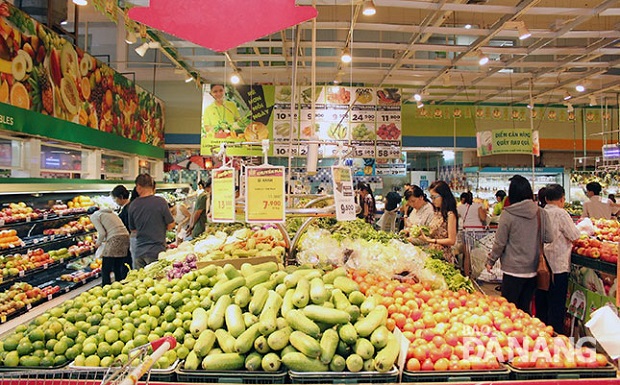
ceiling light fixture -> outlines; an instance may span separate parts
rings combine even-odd
[[[417,93],[413,95],[414,100],[417,101],[421,101],[422,99],[421,95]]]
[[[237,70],[235,70],[231,76],[230,78],[230,82],[235,85],[240,83],[241,79],[241,78]]]
[[[589,98],[589,105],[592,106],[596,106],[597,104],[596,96],[594,95],[590,95]]]
[[[135,51],[139,56],[144,57],[149,48],[160,48],[161,44],[160,43],[155,41],[150,41],[152,42],[146,42],[136,48]]]
[[[571,99],[572,97],[572,95],[567,91],[565,91],[564,95],[563,100],[567,101]]]
[[[68,21],[66,20],[64,20],[60,22],[60,26],[61,25],[63,26],[68,24]]]
[[[484,55],[481,51],[478,51],[478,53],[479,65],[482,66],[486,65],[489,61],[489,60],[488,56]]]
[[[88,5],[88,1],[86,0],[73,0],[73,3],[80,6],[84,6]]]
[[[134,31],[128,30],[126,33],[126,35],[125,42],[130,45],[136,43],[137,39],[137,37]]]
[[[519,36],[519,38],[520,40],[524,40],[528,38],[532,35],[530,31],[528,30],[523,21],[519,21],[517,25],[517,29]]]
[[[584,92],[586,88],[585,87],[583,84],[577,84],[575,88],[576,90],[576,91],[580,92]]]
[[[415,102],[417,103],[416,104],[418,109],[424,107],[424,103],[420,100],[419,100]]]
[[[189,83],[194,80],[194,78],[192,74],[190,73],[188,73],[188,75],[185,80],[185,83]]]
[[[372,16],[376,14],[376,8],[375,8],[373,0],[365,0],[363,4],[362,13],[366,16]]]
[[[464,28],[469,30],[470,28],[471,30],[472,26],[471,24],[466,24],[464,27]]]
[[[341,57],[341,61],[344,63],[351,63],[352,59],[351,53],[349,48],[347,47],[345,47],[342,51]]]

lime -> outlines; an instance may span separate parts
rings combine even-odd
[[[82,351],[85,356],[89,356],[95,354],[97,351],[97,344],[93,343],[86,343],[88,344],[84,344],[83,347]]]
[[[123,305],[127,305],[131,303],[134,299],[133,295],[129,294],[126,294],[120,297],[120,303]]]
[[[75,315],[75,322],[84,321],[88,318],[87,317],[88,312],[80,312]]]
[[[95,355],[87,356],[84,362],[84,366],[91,367],[99,367],[100,365],[101,360],[99,356]]]
[[[33,356],[37,357],[42,358],[46,356],[46,354],[45,350],[41,349],[40,349],[33,351]]]
[[[48,320],[50,316],[48,313],[45,313],[39,316],[34,320],[34,324],[38,326],[42,325],[44,323]],[[15,330],[17,331],[17,327]],[[22,326],[21,324],[20,326]]]
[[[111,289],[113,290],[109,290],[106,296],[107,296],[107,298],[114,300],[120,297],[121,293],[121,291],[117,289]]]
[[[55,307],[55,308],[50,309],[49,312],[52,317],[62,317],[65,313],[63,308],[59,307]],[[68,300],[67,302],[69,302]]]
[[[52,331],[54,334],[54,336],[58,335],[63,329],[63,328],[62,324],[58,321],[52,321],[48,327],[48,330]]]
[[[53,350],[56,355],[63,355],[66,351],[68,348],[68,346],[66,342],[64,341],[60,341],[54,345]]]
[[[200,275],[196,278],[195,282],[201,285],[201,287],[205,287],[209,285],[210,279],[208,276],[204,275]]]
[[[167,291],[166,285],[159,283],[153,288],[155,288],[155,292],[160,296],[166,293]]]
[[[80,353],[80,349],[76,346],[72,346],[74,347],[69,348],[65,353],[66,358],[70,361],[73,361]]]
[[[72,323],[75,322],[75,315],[77,314],[77,310],[74,310],[72,309],[64,315],[64,318],[68,321]]]
[[[42,357],[40,361],[40,366],[43,367],[50,367],[54,365],[54,360],[46,356],[47,357]]]
[[[87,335],[91,336],[99,334],[98,333],[99,327],[100,326],[94,325],[90,327],[87,332]]]
[[[66,336],[64,336],[58,341],[67,345],[67,348],[74,346],[75,344],[74,340],[73,340]]]
[[[190,351],[188,348],[182,345],[177,349],[177,355],[179,359],[185,359],[188,355]]]
[[[93,314],[87,318],[86,322],[87,322],[92,325],[99,325],[103,317],[102,318],[101,314]]]
[[[64,332],[67,337],[72,339],[76,338],[79,332],[78,328],[70,324],[67,324],[64,329]]]
[[[81,331],[78,335],[74,340],[76,344],[82,344],[85,339],[87,338],[87,334],[82,332]]]
[[[165,332],[168,332],[173,333],[176,329],[175,323],[169,322],[164,325],[163,323],[162,326],[163,327]]]
[[[101,358],[103,358],[111,355],[111,347],[109,343],[105,342],[100,342],[97,348],[97,355]]]
[[[16,351],[12,351],[8,353],[4,359],[4,363],[3,361],[4,366],[9,367],[17,367],[19,364],[19,355]]]
[[[44,350],[45,348],[45,342],[43,341],[34,341],[32,345],[34,350],[36,351],[39,350]]]
[[[163,328],[161,327],[157,327],[153,330],[153,334],[155,334],[159,336],[161,338],[164,334],[165,332]]]
[[[125,322],[123,326],[123,330],[125,330],[129,331],[133,333],[136,329],[136,327],[132,324],[134,323],[126,322]]]
[[[127,342],[123,348],[121,352],[123,354],[128,354],[129,352],[130,351],[135,348],[134,341],[132,340],[128,342]]]
[[[133,341],[134,342],[134,346],[137,347],[147,344],[149,341],[146,335],[139,335],[135,337]]]
[[[49,351],[53,351],[55,346],[58,342],[59,341],[55,339],[51,339],[46,342],[46,349]]]
[[[119,338],[122,342],[126,343],[133,338],[133,332],[128,330],[122,330],[119,334]]]
[[[59,366],[63,365],[67,362],[67,358],[63,355],[57,355],[54,359],[54,366]]]
[[[153,286],[154,286],[154,280],[152,278],[148,277],[142,281],[143,286],[149,288]]]
[[[28,340],[22,342],[21,341],[16,350],[20,357],[21,356],[25,356],[31,354],[34,350],[32,343]]]
[[[85,358],[86,357],[82,354],[81,354],[76,357],[75,357],[73,365],[78,366],[84,366]]]
[[[194,346],[196,341],[194,337],[190,334],[186,334],[184,338],[183,346],[185,346],[188,350],[192,350]]]
[[[115,341],[111,346],[111,354],[114,356],[116,356],[121,353],[123,348],[124,348],[124,342],[120,341]]]
[[[160,301],[159,299],[155,305],[162,311],[168,306],[167,302],[164,301],[160,299]]]
[[[149,308],[148,314],[153,317],[159,317],[161,314],[161,308],[157,306],[154,305]]]
[[[110,343],[111,344],[117,341],[118,341],[119,335],[118,331],[114,330],[115,329],[110,329],[105,332],[105,336],[104,337],[106,342]]]
[[[14,351],[17,347],[19,343],[19,340],[13,337],[8,337],[4,342],[4,347],[5,351]]]
[[[184,341],[185,333],[186,335],[185,329],[181,328],[177,328],[173,333],[174,338],[176,339],[178,343],[182,343]]]
[[[139,308],[143,308],[148,306],[150,305],[149,298],[146,294],[145,295],[141,295],[136,299],[136,303]]]
[[[159,295],[155,294],[156,295],[151,295],[149,298],[149,303],[152,305],[154,305],[159,301],[160,297]]]
[[[126,354],[119,354],[115,359],[121,362],[121,364],[126,364],[128,361],[128,355]]]
[[[39,357],[29,356],[22,356],[19,361],[20,365],[26,367],[36,367],[40,365],[40,359]]]
[[[111,329],[106,325],[104,325],[99,327],[98,334],[99,336],[104,337],[106,332]]]
[[[161,368],[169,368],[171,365],[171,363],[168,357],[164,355],[165,356],[160,357],[160,358],[157,362],[158,366]]]
[[[159,335],[152,333],[147,336],[148,342],[153,342],[161,338]]]
[[[31,342],[40,341],[44,341],[45,339],[45,334],[43,330],[39,328],[36,328],[29,333],[28,337]]]

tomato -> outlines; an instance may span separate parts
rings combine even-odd
[[[416,358],[410,358],[407,362],[406,366],[406,370],[409,371],[418,371],[421,369],[421,365],[420,361]]]
[[[421,365],[421,370],[426,371],[430,371],[434,370],[434,365],[433,360],[432,362],[430,358],[428,358],[424,360]]]
[[[446,358],[439,358],[434,364],[434,370],[439,371],[444,371],[448,370],[449,364],[450,366],[450,361]]]

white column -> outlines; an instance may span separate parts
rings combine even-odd
[[[164,176],[164,162],[161,160],[156,160],[158,161],[151,162],[151,172],[153,179],[158,181],[162,181]]]
[[[40,165],[41,163],[41,139],[32,138],[24,141],[23,150],[23,163],[20,169],[11,170],[11,176],[17,178],[36,178],[40,177],[41,169]]]
[[[135,180],[135,179],[139,173],[139,158],[136,156],[132,156],[134,157],[128,158],[128,167],[129,179],[131,180]]]
[[[97,150],[82,150],[82,179],[101,179],[101,150],[95,149]]]

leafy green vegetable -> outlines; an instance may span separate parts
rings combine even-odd
[[[427,258],[424,265],[425,268],[443,276],[449,289],[453,291],[457,291],[463,289],[469,292],[473,292],[475,289],[471,280],[467,277],[465,277],[458,271],[454,265],[433,257],[431,258]]]

